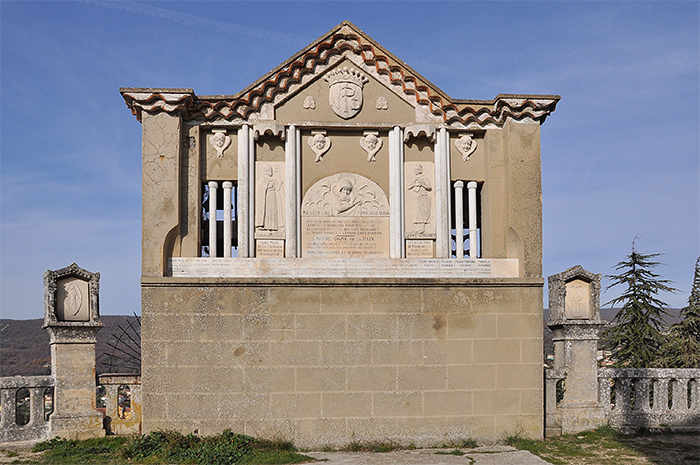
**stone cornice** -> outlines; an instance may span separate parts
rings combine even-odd
[[[150,88],[120,88],[120,92],[129,108],[139,121],[141,121],[142,112],[155,113],[163,112],[170,113],[179,112],[186,119],[191,108],[196,97],[192,89],[172,89]]]
[[[560,97],[556,95],[500,95],[491,101],[453,99],[418,73],[378,44],[353,24],[346,20],[312,43],[304,49],[240,92],[234,95],[196,96],[191,89],[120,89],[126,103],[139,120],[143,111],[151,113],[164,111],[168,113],[180,112],[183,118],[204,121],[227,121],[238,120],[250,122],[265,118],[265,106],[277,105],[294,95],[304,86],[342,59],[346,58],[389,88],[398,96],[416,108],[433,124],[444,125],[457,129],[481,129],[502,126],[508,118],[519,120],[530,120],[542,123],[555,108]]]

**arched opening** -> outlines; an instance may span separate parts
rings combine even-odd
[[[26,388],[21,388],[16,393],[15,409],[16,415],[15,419],[18,426],[24,426],[28,424],[30,420],[30,409],[31,405],[30,394],[29,390]]]
[[[49,417],[54,411],[54,387],[47,387],[44,391],[43,395],[44,407],[44,417],[45,421],[48,421]]]
[[[118,418],[123,419],[131,419],[131,391],[129,386],[123,385],[118,386]]]

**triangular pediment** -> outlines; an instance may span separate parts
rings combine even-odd
[[[327,73],[346,67],[353,69],[367,77],[371,95],[362,102],[362,112],[340,120],[363,122],[382,122],[384,114],[395,123],[425,123],[445,125],[456,128],[481,128],[502,126],[507,118],[536,120],[542,122],[554,109],[560,96],[542,95],[500,95],[492,100],[469,100],[452,98],[384,48],[349,21],[344,21],[237,94],[233,95],[197,96],[190,89],[121,89],[122,94],[136,116],[140,118],[140,111],[178,111],[187,118],[210,121],[251,122],[286,119],[292,104],[301,111],[294,117],[314,120],[331,121],[334,117],[321,115],[328,108],[320,108],[318,102],[329,98],[319,96],[321,91],[329,92],[329,85],[324,79]],[[315,116],[309,111],[315,104],[319,114]],[[387,110],[378,110],[385,105],[379,96],[387,100]]]

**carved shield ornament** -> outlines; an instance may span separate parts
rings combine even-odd
[[[334,112],[340,117],[344,119],[348,119],[353,117],[361,110],[363,101],[363,85],[368,82],[368,78],[361,72],[351,68],[344,67],[328,73],[325,78],[329,85],[329,99],[330,105]]]

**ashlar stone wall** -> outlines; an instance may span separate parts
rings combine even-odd
[[[144,430],[166,429],[213,434],[227,428],[250,435],[291,439],[300,447],[344,446],[353,441],[395,441],[427,446],[469,437],[494,439],[506,432],[542,436],[542,381],[541,280],[493,280],[489,282],[458,282],[454,280],[361,282],[313,280],[293,285],[254,280],[234,283],[204,279],[183,281],[148,279],[143,282],[143,384],[152,388],[143,394]]]

